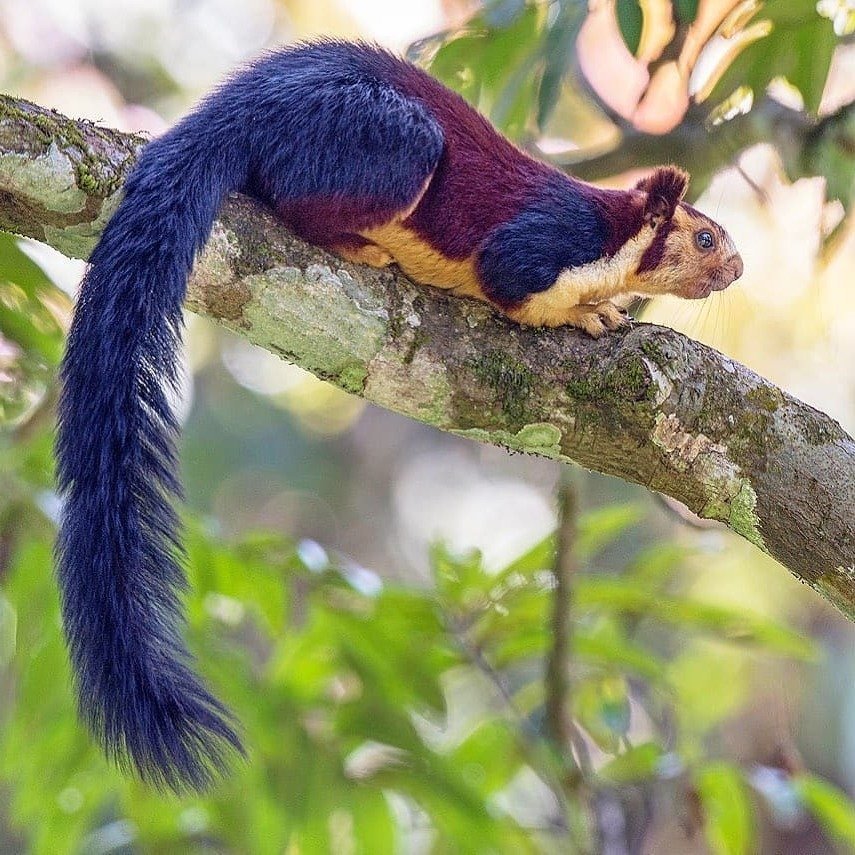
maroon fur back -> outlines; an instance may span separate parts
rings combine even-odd
[[[461,97],[416,67],[401,62],[396,69],[392,82],[403,94],[421,99],[441,126],[445,140],[444,152],[425,196],[407,223],[424,239],[452,260],[468,258],[492,229],[516,216],[555,175],[557,170],[526,155],[495,130],[490,123]]]

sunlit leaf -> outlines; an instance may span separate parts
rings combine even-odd
[[[544,67],[537,104],[537,127],[543,131],[558,102],[560,90],[573,61],[573,52],[570,48],[585,17],[585,7],[581,4],[562,2],[559,7],[557,18],[548,30],[543,43],[543,55]]]
[[[431,546],[430,557],[432,572],[444,600],[455,606],[465,610],[475,609],[483,605],[491,579],[484,570],[481,552],[474,550],[461,555],[452,554],[444,544],[436,543]]]
[[[357,852],[372,853],[392,852],[396,850],[396,823],[386,798],[382,792],[376,792],[360,787],[353,792],[353,805],[352,818]]]
[[[519,749],[520,734],[516,733],[512,724],[500,719],[493,719],[485,722],[473,731],[452,753],[454,763],[466,780],[486,794],[491,794],[507,786],[510,780],[519,769],[522,762]]]
[[[490,116],[501,129],[518,133],[530,111],[522,100],[524,91],[534,93],[539,77],[533,73],[534,52],[538,47],[538,36],[545,22],[544,5],[536,3],[516,3],[502,8],[502,15],[493,7],[474,17],[463,32],[451,34],[447,40],[438,44],[428,62],[430,72]],[[518,110],[512,107],[516,102]]]
[[[0,669],[6,666],[12,658],[16,649],[17,629],[17,614],[15,609],[6,597],[0,591]]]
[[[575,717],[601,749],[612,754],[617,752],[628,732],[630,724],[630,706],[626,682],[622,678],[607,674],[600,677],[592,678],[576,683],[573,689],[573,709]]]
[[[32,355],[42,357],[48,364],[55,365],[58,361],[62,347],[62,331],[56,319],[43,302],[48,293],[58,293],[46,275],[18,246],[17,239],[6,233],[0,232],[0,333]]]
[[[472,625],[471,631],[474,639],[483,647],[492,649],[510,642],[515,638],[525,634],[529,629],[540,630],[545,628],[551,604],[551,588],[537,580],[521,580],[519,584],[512,584],[509,578],[505,587],[491,591],[491,598]]]
[[[855,805],[841,790],[818,777],[810,774],[802,774],[793,779],[793,785],[805,806],[810,810],[829,837],[855,850]]]
[[[516,631],[506,639],[497,644],[491,651],[491,659],[498,668],[505,668],[516,661],[541,656],[545,653],[550,639],[549,632],[544,628],[532,627],[527,629]]]
[[[647,780],[655,776],[664,753],[661,746],[653,742],[648,742],[633,747],[621,753],[598,770],[597,775],[600,779],[613,784],[620,784]]]
[[[702,736],[736,710],[746,698],[747,690],[745,669],[743,659],[734,654],[726,656],[721,644],[697,643],[685,649],[667,665],[667,681],[676,698],[675,709],[684,739]]]
[[[695,783],[704,810],[706,839],[715,855],[749,855],[755,851],[755,835],[751,804],[740,769],[728,763],[721,762],[707,765],[696,774]]]
[[[815,134],[805,152],[796,153],[796,157],[803,160],[788,164],[794,174],[801,172],[823,175],[826,180],[826,192],[828,199],[839,199],[847,210],[851,209],[855,195],[855,170],[853,170],[852,142],[855,138],[855,110],[843,109],[836,116],[825,119],[820,133]]]
[[[849,0],[818,0],[816,8],[818,13],[832,21],[835,34],[840,37],[849,36],[855,33],[855,9]]]
[[[512,138],[523,140],[542,130],[556,104],[561,87],[572,64],[574,40],[585,14],[585,5],[575,2],[548,3],[505,0],[488,4],[473,16],[462,29],[423,40],[412,47],[409,56],[427,67],[431,73],[485,112],[498,127]]]
[[[555,557],[555,540],[554,535],[549,535],[534,546],[527,552],[517,558],[498,573],[494,575],[494,580],[500,581],[508,575],[515,573],[526,575],[538,570],[549,569],[553,566]]]
[[[53,373],[62,352],[63,334],[57,315],[57,307],[67,307],[67,298],[55,288],[41,269],[23,253],[18,244],[18,239],[0,231],[0,425],[18,423],[26,418],[43,398],[53,379]]]
[[[637,675],[656,682],[664,677],[664,665],[659,658],[645,649],[639,644],[629,639],[615,622],[605,619],[600,619],[594,625],[579,627],[575,630],[572,641],[574,654],[584,661],[602,666],[610,670]]]
[[[576,606],[582,609],[607,609],[611,611],[632,613],[666,622],[680,629],[706,631],[733,642],[755,644],[775,652],[801,659],[813,659],[816,653],[813,643],[797,632],[767,619],[730,608],[676,597],[665,596],[632,580],[603,577],[584,577],[578,581],[575,592]]]
[[[804,100],[806,109],[812,112],[817,110],[824,88],[837,39],[831,22],[821,17],[816,10],[815,3],[798,0],[775,0],[762,5],[755,22],[769,22],[766,36],[748,46],[732,63],[717,83],[710,100],[716,103],[741,86],[752,87],[756,98],[763,94],[771,81],[777,77],[784,77],[799,90]]]
[[[192,587],[202,595],[198,609],[191,607],[190,618],[202,619],[205,611],[227,625],[235,626],[241,622],[247,614],[254,614],[268,632],[278,632],[287,624],[288,585],[300,565],[292,541],[281,537],[251,538],[239,545],[227,547],[206,535],[198,524],[192,523],[186,528],[185,543],[188,555],[188,568]]]
[[[15,283],[22,288],[28,296],[35,296],[42,287],[49,283],[49,279],[41,268],[25,253],[21,249],[19,244],[20,239],[6,232],[0,232],[0,278]]]

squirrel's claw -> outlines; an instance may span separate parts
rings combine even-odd
[[[595,304],[585,304],[573,306],[564,313],[563,322],[583,330],[593,338],[599,338],[608,330],[615,330],[628,325],[631,319],[610,301],[605,300]]]
[[[601,320],[606,329],[613,330],[621,328],[629,323],[627,312],[610,301],[602,301],[592,307],[593,311]]]

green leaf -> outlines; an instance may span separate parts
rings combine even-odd
[[[535,571],[552,568],[555,558],[555,535],[549,535],[534,546],[529,551],[518,557],[493,577],[494,582],[502,582],[507,576],[517,573],[530,576]]]
[[[487,591],[494,579],[485,572],[480,551],[472,550],[463,554],[453,554],[444,543],[433,543],[429,555],[432,572],[442,599],[455,607],[465,611],[474,610],[483,606],[487,596]]]
[[[484,47],[483,33],[467,32],[443,43],[430,62],[428,68],[431,74],[464,97],[470,104],[477,105],[480,100],[482,81],[480,75],[475,71],[479,66]]]
[[[627,639],[622,629],[613,620],[601,619],[595,625],[577,628],[573,638],[573,653],[584,661],[602,666],[609,670],[635,674],[655,682],[662,680],[665,672],[662,661],[639,645]]]
[[[605,782],[612,784],[620,784],[633,783],[648,780],[655,777],[664,753],[663,747],[653,742],[648,742],[633,747],[614,758],[599,769],[597,773],[598,777]]]
[[[0,672],[10,662],[16,650],[17,630],[17,613],[13,605],[0,591]]]
[[[575,545],[576,554],[582,560],[588,559],[609,545],[629,528],[637,523],[644,515],[643,509],[637,504],[618,504],[607,506],[582,514],[579,520],[577,541]]]
[[[43,298],[48,294],[56,291],[45,273],[19,248],[17,239],[6,233],[0,232],[0,332],[6,338],[16,343],[32,356],[39,356],[49,365],[57,365],[62,349],[62,332],[58,323],[44,303]]]
[[[667,681],[676,699],[675,709],[679,723],[679,731],[685,740],[702,736],[734,712],[745,701],[747,689],[744,658],[731,650],[729,655],[720,643],[697,642],[683,649],[667,666]]]
[[[473,636],[479,645],[485,648],[498,647],[529,631],[539,631],[547,625],[551,602],[551,590],[532,578],[518,585],[509,585],[491,592],[492,596],[485,604],[472,630]]]
[[[815,775],[804,774],[793,778],[793,784],[803,803],[814,816],[828,836],[855,850],[855,805],[842,791]]]
[[[546,4],[509,0],[498,4],[491,4],[470,19],[465,28],[423,41],[410,51],[410,57],[425,62],[430,73],[445,83],[490,117],[495,125],[512,138],[519,139],[526,136],[530,128],[546,62],[543,50],[546,29],[550,20]]]
[[[12,424],[24,419],[44,397],[54,379],[55,367],[61,357],[64,335],[56,316],[58,308],[65,308],[69,304],[66,296],[56,289],[38,266],[28,258],[20,248],[19,239],[0,231],[0,341],[6,344],[0,380],[0,424]]]
[[[302,569],[292,540],[278,536],[250,535],[241,542],[231,545],[224,544],[209,536],[195,520],[187,519],[185,542],[188,555],[188,574],[192,589],[199,594],[188,610],[191,623],[200,624],[214,614],[227,624],[236,625],[242,621],[244,610],[253,615],[267,633],[276,634],[287,621],[289,583]]]
[[[583,4],[565,2],[560,4],[558,15],[543,41],[542,54],[544,69],[541,79],[538,101],[537,126],[542,133],[558,102],[561,89],[568,71],[572,66],[574,55],[573,47],[580,28],[585,19],[585,8]]]
[[[540,627],[531,627],[522,629],[518,629],[496,645],[492,652],[491,659],[496,668],[505,668],[518,661],[528,659],[541,657],[545,652],[547,645],[551,639],[547,629]]]
[[[715,855],[747,855],[756,851],[754,826],[751,805],[742,775],[737,766],[723,762],[708,764],[695,775],[695,784],[704,810],[706,839]]]
[[[807,111],[814,114],[818,111],[828,76],[834,51],[838,41],[834,34],[831,22],[820,18],[801,27],[788,43],[792,46],[793,54],[792,63],[784,75],[802,93]]]
[[[495,10],[487,10],[471,19],[465,30],[451,33],[440,42],[428,64],[430,72],[488,115],[510,82],[515,79],[520,83],[525,79],[516,73],[527,67],[539,42],[538,37],[546,20],[542,4],[518,4],[507,10],[508,14],[496,15]]]
[[[800,91],[804,99],[806,110],[816,113],[825,86],[833,53],[838,41],[831,22],[817,14],[814,2],[798,0],[775,0],[763,5],[754,21],[768,21],[772,25],[769,33],[746,47],[732,63],[717,84],[708,103],[714,107],[738,87],[744,85],[750,86],[758,97],[763,93],[775,77],[784,77]]]
[[[490,795],[506,787],[522,765],[519,747],[519,736],[511,723],[502,719],[488,719],[465,738],[451,754],[454,766],[471,785],[484,794]]]
[[[482,17],[484,22],[492,28],[506,28],[517,18],[527,5],[526,0],[489,0],[485,5]]]
[[[695,19],[697,15],[699,0],[673,0],[673,4],[674,14],[676,18],[680,23],[687,24],[692,23]]]
[[[372,680],[392,704],[415,705],[441,713],[445,712],[445,699],[439,680],[441,673],[453,660],[444,655],[439,658],[435,657],[436,646],[420,642],[418,629],[397,631],[393,623],[376,614],[369,619],[341,613],[336,616],[335,626],[340,636],[341,656],[354,668],[363,680]]]
[[[628,49],[634,56],[638,48],[643,27],[643,13],[639,0],[617,0],[615,9],[621,34]]]
[[[449,761],[437,755],[420,759],[413,759],[409,769],[390,770],[384,782],[385,786],[413,799],[431,818],[441,846],[431,848],[431,852],[478,853],[488,852],[507,853],[525,853],[534,851],[530,838],[511,820],[493,805],[489,805]]]
[[[20,248],[20,238],[5,232],[0,232],[0,279],[14,282],[24,289],[28,296],[34,296],[40,288],[50,281],[42,269],[25,253]]]
[[[663,595],[630,578],[596,577],[580,577],[575,590],[575,604],[578,609],[631,613],[653,618],[686,630],[702,630],[711,632],[728,641],[755,644],[763,648],[798,659],[810,660],[816,657],[816,649],[811,640],[793,630],[761,617],[723,606]]]
[[[812,136],[804,150],[794,152],[785,162],[790,175],[796,177],[803,175],[823,175],[826,180],[826,194],[829,199],[839,199],[847,210],[851,209],[855,200],[855,171],[853,167],[852,145],[855,140],[855,110],[843,109],[833,117],[827,117]]]
[[[626,681],[619,676],[604,675],[581,681],[575,685],[572,696],[574,715],[592,738],[602,750],[613,754],[617,752],[629,729],[630,723],[630,707]]]
[[[669,579],[680,566],[688,554],[687,548],[679,544],[665,542],[650,545],[641,549],[631,561],[626,570],[624,578],[637,584],[649,591],[653,592]]]
[[[384,794],[360,787],[354,790],[352,796],[353,806],[352,817],[354,828],[354,836],[358,846],[356,851],[362,855],[370,855],[376,853],[394,852],[400,849],[396,844],[397,830],[395,820]]]
[[[521,64],[509,78],[504,86],[497,94],[490,116],[493,123],[512,139],[518,140],[526,137],[532,112],[531,108],[536,99],[543,70],[541,61],[535,56],[531,56],[528,60]]]

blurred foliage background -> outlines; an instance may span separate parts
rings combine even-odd
[[[244,722],[250,757],[208,799],[160,797],[108,767],[75,719],[50,557],[58,506],[52,485],[51,448],[57,365],[81,266],[31,242],[0,234],[0,852],[192,852],[383,853],[390,852],[819,853],[855,851],[855,629],[752,546],[626,484],[446,436],[358,401],[189,315],[182,462],[188,497],[189,635],[205,675]],[[855,106],[855,6],[851,0],[500,0],[483,5],[466,0],[121,0],[0,0],[0,84],[5,91],[111,126],[157,134],[233,67],[267,47],[318,34],[370,38],[405,52],[468,98],[522,145],[589,179],[625,187],[652,163],[676,161],[693,172],[692,199],[731,230],[746,262],[746,275],[736,286],[699,304],[662,301],[643,311],[729,353],[855,430]]]

